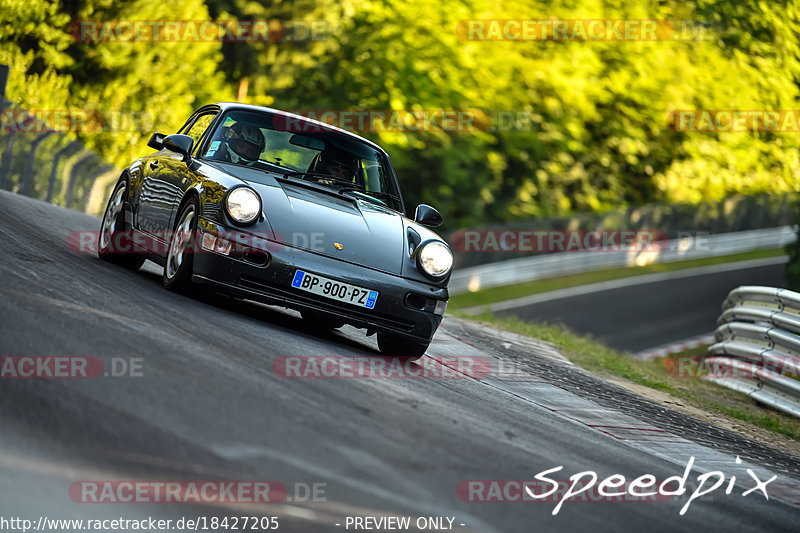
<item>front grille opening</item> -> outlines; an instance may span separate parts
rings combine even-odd
[[[420,310],[425,310],[428,304],[428,299],[425,297],[418,294],[413,293],[409,293],[406,298],[406,305],[409,307]]]
[[[252,248],[240,246],[237,250],[231,252],[230,256],[235,259],[258,266],[266,266],[269,262],[271,257],[269,253]]]
[[[246,261],[246,262],[261,266],[266,265],[269,259],[269,255],[265,252],[261,251],[252,250],[245,252],[242,256],[242,260]]]

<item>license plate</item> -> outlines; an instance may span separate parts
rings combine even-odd
[[[302,290],[335,300],[356,305],[370,309],[373,309],[379,293],[373,290],[345,283],[314,274],[309,273],[301,270],[296,270],[291,286]]]

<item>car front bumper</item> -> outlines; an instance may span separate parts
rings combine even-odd
[[[288,246],[269,245],[255,253],[251,253],[248,247],[239,247],[235,253],[224,255],[199,248],[193,262],[193,282],[212,286],[233,295],[295,309],[320,312],[334,316],[351,325],[373,331],[388,332],[422,342],[429,342],[441,322],[449,295],[446,289],[346,262],[308,251]],[[378,291],[379,295],[373,310],[317,295],[291,286],[297,269],[354,285]],[[219,234],[218,227],[204,220],[200,227],[199,242],[204,233]]]

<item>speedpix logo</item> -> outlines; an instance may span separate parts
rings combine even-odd
[[[557,502],[551,514],[556,516],[566,502],[597,502],[665,501],[688,494],[688,498],[678,513],[682,516],[687,512],[693,501],[707,497],[724,486],[724,495],[731,495],[735,487],[745,486],[746,480],[738,480],[734,474],[727,478],[723,471],[715,471],[698,474],[694,486],[688,482],[696,459],[692,456],[688,461],[682,475],[675,475],[659,481],[653,474],[646,474],[629,481],[620,473],[601,478],[592,470],[577,473],[569,477],[569,481],[553,479],[550,475],[562,471],[564,467],[560,466],[539,472],[532,480],[466,480],[459,483],[456,488],[457,497],[464,502]],[[753,493],[759,494],[769,501],[767,486],[778,478],[776,474],[764,481],[748,467],[746,471],[752,484],[740,493],[743,497]],[[741,458],[736,457],[736,464],[742,464]]]

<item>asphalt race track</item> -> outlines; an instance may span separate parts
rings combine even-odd
[[[137,359],[141,375],[84,379],[14,379],[4,375],[0,385],[0,513],[4,517],[64,519],[279,516],[280,531],[346,531],[346,517],[451,517],[453,531],[508,532],[555,531],[796,531],[800,518],[800,460],[653,404],[564,363],[548,346],[447,318],[423,362],[453,366],[456,358],[488,361],[491,372],[481,377],[382,379],[288,379],[277,375],[272,364],[281,356],[378,356],[374,340],[351,328],[328,335],[308,332],[296,313],[213,295],[191,298],[164,291],[158,269],[149,263],[140,272],[130,272],[67,248],[70,233],[99,228],[98,218],[0,191],[0,356],[87,356],[100,358],[107,373],[113,361]],[[554,517],[555,502],[481,502],[460,490],[468,480],[530,480],[539,472],[564,466],[552,479],[562,479],[590,469],[601,479],[619,473],[629,480],[649,473],[659,480],[682,475],[689,457],[696,458],[688,486],[709,469],[725,472],[725,485],[680,513],[688,495],[655,502],[567,501]],[[178,481],[271,480],[287,486],[288,497],[276,503],[84,503],[69,487],[86,480]],[[776,474],[767,501],[758,491],[742,496],[754,483],[744,469],[751,468],[762,481]],[[322,490],[311,502],[302,489],[314,484]],[[723,491],[733,473],[737,480],[729,495]],[[513,368],[515,378],[502,375],[499,369]]]
[[[742,285],[784,286],[785,263],[773,264],[682,277],[682,272],[671,273],[675,278],[639,285],[627,286],[539,302],[497,312],[498,315],[515,315],[525,320],[561,324],[576,332],[590,335],[607,345],[625,351],[634,352],[712,332],[716,327],[716,321],[721,312],[721,305],[730,290]]]

